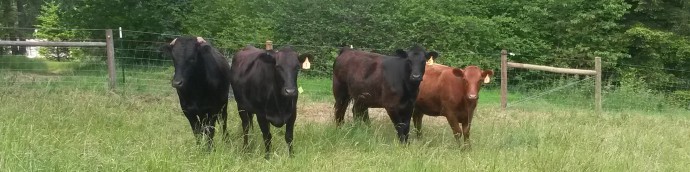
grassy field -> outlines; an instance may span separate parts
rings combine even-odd
[[[424,117],[424,138],[412,136],[410,145],[400,145],[397,141],[394,128],[381,109],[371,109],[373,121],[370,125],[351,122],[351,112],[346,115],[347,124],[337,129],[333,122],[332,102],[329,79],[303,78],[299,81],[304,90],[299,102],[294,145],[295,157],[288,158],[284,138],[284,128],[273,128],[273,154],[270,160],[263,159],[263,147],[258,126],[251,132],[252,148],[248,151],[241,151],[240,121],[234,106],[230,107],[229,131],[231,136],[228,141],[216,140],[216,150],[208,153],[195,145],[191,130],[179,107],[177,97],[169,86],[166,71],[152,77],[150,71],[131,71],[130,82],[114,92],[105,91],[105,83],[100,79],[88,87],[77,87],[54,82],[51,86],[41,82],[15,82],[22,79],[15,71],[0,71],[3,83],[0,87],[0,171],[314,171],[577,171],[689,171],[690,165],[690,111],[678,109],[653,110],[622,109],[610,110],[600,115],[587,108],[560,103],[551,99],[537,99],[516,105],[506,112],[498,111],[498,91],[488,89],[483,91],[472,129],[472,149],[463,151],[453,140],[450,129],[443,118]],[[22,72],[21,75],[46,76],[51,74]],[[512,93],[512,101],[528,95]],[[156,86],[153,90],[136,88],[150,88]]]

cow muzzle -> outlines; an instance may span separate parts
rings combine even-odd
[[[420,74],[413,74],[410,76],[410,80],[415,81],[422,81],[422,75]]]
[[[283,91],[283,95],[288,96],[293,96],[297,95],[297,89],[293,88],[285,88]]]
[[[181,81],[172,81],[172,87],[177,88],[181,88],[183,86],[183,82]]]
[[[470,94],[470,96],[469,94],[467,98],[471,100],[476,100],[478,97],[478,95],[474,94]]]

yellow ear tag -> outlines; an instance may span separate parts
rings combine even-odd
[[[304,91],[302,87],[300,87],[302,86],[298,87],[298,93],[302,93]]]
[[[425,63],[428,65],[433,65],[434,63],[433,57],[430,57],[428,61]]]
[[[302,64],[302,69],[310,69],[310,63],[308,58],[306,58],[304,62]]]
[[[488,74],[484,79],[484,83],[487,84],[485,83],[490,83],[490,78]]]

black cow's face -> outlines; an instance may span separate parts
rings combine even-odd
[[[411,68],[409,79],[412,81],[422,81],[423,75],[425,70],[426,62],[430,57],[437,58],[439,53],[431,51],[427,53],[422,47],[418,46],[414,46],[407,51],[400,49],[396,50],[397,55],[402,58],[407,58],[407,64],[410,70]]]
[[[167,45],[162,48],[162,52],[172,57],[173,62],[175,70],[173,78],[171,82],[172,87],[179,89],[184,87],[188,79],[191,78],[194,72],[200,58],[200,52],[204,48],[208,48],[208,45],[204,46],[200,45],[205,42],[202,38],[198,37],[179,37],[174,40],[168,45]]]
[[[275,64],[275,69],[277,77],[278,83],[282,84],[280,90],[281,94],[285,96],[298,96],[297,77],[302,64],[305,60],[308,55],[300,55],[289,47],[284,47],[280,51],[267,53],[266,55],[271,57],[263,57],[266,58],[272,58]]]

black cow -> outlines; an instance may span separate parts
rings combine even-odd
[[[353,116],[368,122],[368,108],[385,108],[397,131],[398,136],[401,142],[405,143],[408,137],[410,120],[418,92],[419,86],[424,74],[426,61],[432,56],[437,57],[439,53],[433,52],[427,53],[424,48],[418,45],[414,45],[407,51],[400,49],[396,50],[396,56],[388,56],[375,53],[353,50],[346,47],[341,49],[339,56],[336,58],[333,69],[333,92],[335,99],[335,117],[337,125],[341,126],[346,109],[350,101],[354,98],[353,111]]]
[[[172,57],[174,65],[175,71],[172,81],[172,87],[176,88],[182,110],[189,121],[196,139],[197,144],[200,144],[201,135],[207,136],[207,145],[209,150],[213,147],[212,144],[215,131],[215,121],[220,117],[222,121],[222,129],[226,138],[228,134],[226,129],[227,107],[230,77],[230,67],[227,61],[223,55],[200,37],[178,37],[168,45],[162,47],[162,52]]]
[[[296,119],[296,106],[298,97],[297,84],[297,77],[302,63],[308,55],[300,55],[288,46],[282,48],[278,51],[258,49],[252,46],[247,46],[235,54],[232,61],[232,77],[231,81],[240,117],[242,121],[244,144],[245,148],[248,143],[248,131],[252,123],[253,114],[257,114],[257,119],[263,136],[266,154],[266,158],[268,158],[272,136],[271,136],[269,123],[276,127],[281,127],[287,123],[285,137],[288,147],[289,155],[292,155],[292,145],[294,124]]]

